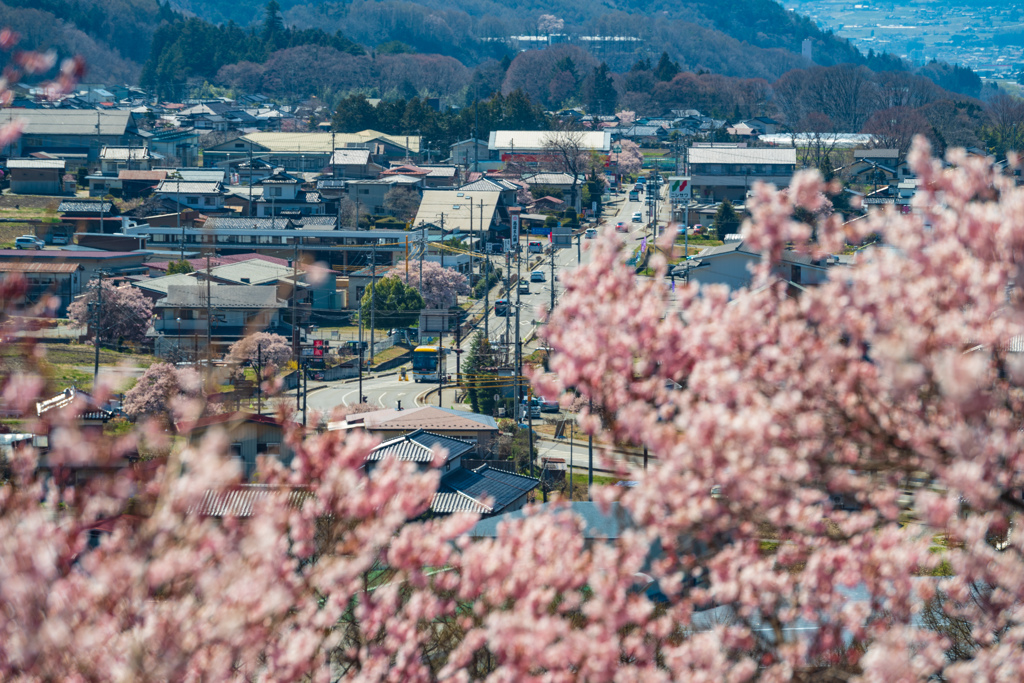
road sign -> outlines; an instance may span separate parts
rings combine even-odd
[[[321,350],[324,346],[324,340],[320,339],[316,339],[313,341],[313,345],[314,349],[320,348]]]
[[[691,199],[691,192],[690,177],[686,176],[675,176],[669,178],[669,201],[676,203],[688,203]]]

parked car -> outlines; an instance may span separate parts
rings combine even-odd
[[[545,282],[545,276],[543,270],[532,270],[530,281],[533,282]]]
[[[594,239],[598,236],[598,231],[594,228],[588,228],[585,232],[586,239]]]
[[[525,280],[520,280],[518,284],[518,294],[530,294],[529,283]]]
[[[621,221],[616,224],[616,232],[628,232],[628,228],[626,224]]]
[[[541,404],[539,399],[534,398],[530,400],[529,407],[529,416],[533,418],[541,418]],[[527,405],[525,400],[522,405],[522,413],[526,416]]]
[[[643,217],[641,212],[637,211],[632,214],[632,222],[637,223],[643,222]]]
[[[541,412],[552,412],[557,413],[561,410],[558,401],[547,400],[540,397],[540,408]]]
[[[69,242],[69,236],[60,234],[56,234],[51,237],[51,243],[55,245],[67,245]]]
[[[36,249],[38,250],[43,249],[45,245],[44,241],[32,235],[23,235],[16,238],[15,243],[16,249]]]

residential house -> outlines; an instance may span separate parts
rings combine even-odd
[[[850,184],[872,186],[876,189],[887,185],[893,188],[902,181],[913,177],[913,173],[906,161],[899,158],[899,150],[878,148],[874,149],[854,149],[854,161],[847,165],[836,169],[836,173],[847,179]]]
[[[25,300],[27,308],[44,302],[53,306],[52,315],[58,318],[67,318],[67,306],[81,293],[82,283],[82,267],[79,263],[67,262],[0,262],[0,281],[16,273],[26,280],[27,288]]]
[[[256,259],[264,260],[275,264],[288,265],[288,260],[274,257],[254,252],[240,254],[223,254],[210,257],[209,261],[212,266],[218,266],[223,264]],[[150,277],[159,277],[167,274],[171,261],[151,261],[146,264]],[[193,270],[205,269],[207,262],[206,257],[188,259],[189,264]],[[213,219],[208,220],[224,220],[219,218]]]
[[[27,156],[39,152],[50,153],[69,160],[75,159],[80,163],[97,162],[103,146],[142,146],[142,139],[131,113],[126,110],[114,110],[26,109],[5,108],[0,111],[0,127],[16,121],[22,125],[22,134],[7,142],[0,151],[4,156],[11,157]]]
[[[560,191],[564,193],[563,197],[568,197],[573,185],[573,176],[568,173],[539,173],[535,174],[523,175],[522,180],[529,186],[532,191],[535,188],[549,188]],[[578,192],[584,183],[586,183],[586,175],[581,175],[577,177],[575,188]]]
[[[376,178],[383,171],[383,167],[373,162],[371,158],[371,150],[355,148],[335,149],[330,160],[330,173],[334,178],[355,179],[367,179]]]
[[[419,227],[431,225],[441,227],[445,233],[463,233],[469,235],[478,235],[485,240],[497,236],[508,237],[508,207],[501,206],[504,211],[498,210],[503,196],[501,191],[467,191],[465,187],[458,190],[425,190],[412,226]]]
[[[73,233],[110,233],[119,232],[123,226],[123,222],[116,207],[112,202],[104,200],[91,200],[67,199],[60,202],[58,206],[58,211],[64,224],[73,226]]]
[[[792,148],[751,148],[734,145],[716,145],[710,146],[692,146],[688,151],[693,196],[696,201],[720,202],[727,199],[733,202],[744,202],[748,192],[756,181],[771,183],[781,188],[787,187],[796,168],[796,150]]]
[[[288,305],[277,298],[277,288],[273,286],[228,285],[216,283],[200,283],[192,285],[170,285],[166,297],[157,301],[154,307],[155,352],[159,356],[172,355],[183,350],[194,353],[205,352],[208,329],[215,354],[223,353],[229,345],[252,331],[269,331],[290,335],[290,330],[281,322],[281,311]]]
[[[302,179],[287,173],[282,170],[277,170],[274,174],[263,179],[259,183],[262,188],[260,199],[255,200],[257,217],[289,215],[324,215],[324,204],[318,192],[301,190]]]
[[[756,131],[756,135],[772,135],[780,132],[781,126],[779,122],[767,117],[760,116],[742,122],[752,130]]]
[[[6,163],[10,173],[10,192],[14,194],[37,195],[59,195],[64,194],[64,186],[63,177],[65,173],[65,161],[61,159],[47,159],[28,158],[24,159],[11,159]]]
[[[360,213],[366,212],[377,216],[385,212],[385,198],[388,192],[395,188],[407,188],[421,193],[424,183],[423,178],[400,175],[393,175],[370,180],[349,180],[346,187],[349,199],[358,205]]]
[[[50,250],[29,250],[5,249],[0,251],[0,268],[9,263],[47,263],[52,264],[67,263],[76,264],[81,267],[79,282],[83,286],[91,280],[97,278],[101,272],[108,275],[122,276],[133,275],[144,275],[147,271],[144,265],[144,260],[153,254],[149,251],[143,250],[127,252],[115,252],[111,251],[54,249]]]
[[[345,420],[328,424],[328,430],[363,429],[385,440],[391,439],[421,430],[475,444],[476,456],[483,456],[491,452],[494,447],[498,432],[497,424],[493,417],[480,414],[431,406],[424,406],[405,410],[388,409],[346,416]]]
[[[178,424],[179,432],[184,433],[190,445],[198,445],[209,432],[216,430],[222,431],[228,441],[231,456],[237,460],[246,481],[259,480],[258,457],[263,456],[274,457],[286,465],[290,463],[294,454],[285,441],[284,436],[284,427],[274,416],[240,412],[206,416],[191,424]]]
[[[164,168],[155,170],[120,170],[117,179],[121,187],[121,195],[124,200],[149,197],[167,176],[168,172]],[[90,194],[92,194],[92,189],[90,185]]]
[[[209,274],[211,281],[226,284],[239,284],[259,286],[272,285],[278,287],[278,297],[289,302],[295,285],[294,278],[295,269],[291,263],[279,263],[259,258],[247,260],[227,263],[211,267]],[[337,289],[337,271],[317,266],[309,266],[300,263],[298,270],[299,305],[310,309],[313,314],[340,309]],[[206,279],[207,271],[201,267],[196,274],[200,280]]]
[[[188,166],[199,162],[199,152],[205,132],[190,128],[155,132],[145,137],[146,143],[153,153],[158,155],[177,164]]]
[[[700,284],[724,284],[732,290],[748,286],[752,280],[752,269],[761,262],[762,255],[748,248],[741,239],[718,246],[707,248],[675,270],[676,277],[688,277],[690,281]],[[809,255],[786,249],[781,256],[780,262],[773,267],[771,275],[800,287],[814,286],[823,283],[828,277],[828,272],[831,268],[852,263],[853,256],[843,255],[831,255],[823,259],[813,259]]]
[[[102,175],[116,177],[121,170],[133,170],[146,171],[151,170],[155,157],[147,147],[133,147],[105,146],[100,152],[100,171]]]
[[[170,286],[190,286],[197,285],[198,281],[194,273],[177,273],[175,274],[135,279],[131,282],[132,286],[138,289],[155,303],[157,301],[166,297]]]
[[[452,163],[468,169],[479,170],[477,167],[480,162],[486,162],[491,159],[487,141],[473,138],[457,142],[450,146],[451,154],[448,161]]]
[[[530,493],[539,485],[539,480],[490,467],[486,464],[473,469],[467,468],[462,458],[473,454],[476,447],[472,442],[424,429],[415,430],[385,441],[375,448],[367,458],[365,466],[370,475],[381,460],[392,459],[414,463],[422,470],[437,466],[442,476],[430,507],[430,514],[445,515],[463,511],[474,512],[487,517],[520,509],[526,504]],[[443,461],[438,463],[435,459],[435,454],[442,455]]]
[[[429,165],[393,164],[391,168],[381,173],[380,178],[399,175],[421,178],[426,188],[449,188],[457,186],[461,180],[456,166],[448,165]]]
[[[252,156],[263,159],[275,166],[293,172],[320,172],[330,165],[335,150],[346,148],[369,149],[373,160],[378,163],[385,160],[419,156],[420,136],[393,136],[370,130],[347,134],[319,132],[303,133],[262,132],[247,134],[230,141],[204,148],[204,163],[208,166],[218,165]]]
[[[157,188],[155,192],[161,198],[175,202],[180,207],[185,207],[206,212],[223,210],[226,195],[221,182],[197,182],[174,179],[164,179]]]
[[[84,430],[97,431],[102,429],[103,425],[110,421],[114,416],[112,412],[99,404],[97,400],[89,394],[74,387],[70,387],[55,396],[36,403],[37,418],[52,417],[46,414],[56,411],[73,410],[79,427]]]

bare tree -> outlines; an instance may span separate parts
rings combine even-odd
[[[894,107],[876,112],[870,117],[864,126],[863,131],[874,136],[876,146],[883,148],[898,150],[900,163],[905,159],[915,135],[921,134],[932,137],[933,130],[927,119],[917,110],[906,107]]]
[[[1024,101],[1003,93],[1000,93],[989,101],[986,108],[989,120],[987,130],[990,146],[997,155],[1004,155],[1008,152],[1024,149]]]
[[[836,128],[832,120],[826,115],[820,112],[811,112],[798,122],[795,130],[791,132],[793,147],[797,150],[798,160],[803,166],[816,168],[826,175],[835,169],[835,151],[838,141]],[[797,141],[797,134],[801,134],[801,139]]]
[[[584,135],[583,131],[564,128],[552,132],[545,141],[545,148],[552,159],[556,169],[571,175],[570,201],[578,212],[580,199],[578,188],[580,175],[585,173],[591,161],[591,152],[584,144]]]

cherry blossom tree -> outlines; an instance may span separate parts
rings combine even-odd
[[[100,339],[108,342],[137,341],[143,340],[152,320],[152,301],[138,289],[127,284],[118,286],[107,280],[103,280],[101,286],[98,279],[89,283],[86,294],[74,301],[68,308],[69,319],[76,325],[91,327],[96,334],[95,327],[98,321]],[[96,311],[89,305],[96,302]]]
[[[420,278],[420,263],[416,261],[408,264],[401,262],[385,274],[385,278],[396,277],[408,286],[412,287],[419,292],[428,308],[450,308],[456,305],[458,295],[469,295],[468,279],[465,275],[451,268],[443,267],[438,263],[425,261],[422,265],[422,285]]]
[[[232,512],[241,478],[222,433],[174,451],[154,479],[136,473],[97,477],[78,486],[44,485],[31,447],[12,451],[0,502],[0,677],[7,679],[178,679],[539,680],[1020,680],[1023,531],[1018,521],[1024,453],[1022,365],[1014,342],[1024,331],[1019,255],[1024,247],[1024,191],[987,160],[952,153],[945,168],[918,143],[909,159],[921,183],[910,214],[877,211],[850,225],[833,213],[814,227],[793,219],[797,207],[816,215],[827,189],[817,173],[798,173],[785,196],[757,185],[743,238],[763,258],[750,289],[664,287],[665,258],[653,257],[659,278],[639,278],[623,264],[622,243],[611,233],[592,243],[593,259],[563,278],[564,295],[543,328],[552,374],[536,374],[535,386],[549,398],[570,388],[602,409],[581,412],[579,425],[605,442],[646,446],[654,457],[649,471],[610,461],[638,485],[596,489],[601,504],[617,503],[634,525],[613,542],[585,542],[579,519],[555,505],[500,524],[493,538],[471,538],[475,515],[429,516],[441,472],[388,458],[368,473],[363,463],[376,441],[365,432],[306,434],[280,414],[294,456],[287,468],[271,457],[259,463],[265,481],[251,510]],[[787,248],[822,257],[871,232],[886,241],[795,299],[769,275]],[[73,411],[48,411],[49,467],[107,460],[117,449],[76,428]],[[42,355],[28,343],[21,371],[2,376],[5,409],[28,411],[43,386],[32,374]],[[15,301],[28,291],[20,277],[0,281],[0,300]],[[88,553],[85,541],[101,520],[104,539]],[[26,323],[3,314],[0,321],[15,332]]]
[[[636,112],[629,110],[623,110],[616,113],[617,118],[620,126],[627,127],[632,126],[636,120]]]
[[[265,379],[274,373],[279,367],[292,358],[292,348],[290,343],[284,336],[267,332],[256,332],[249,335],[231,345],[227,358],[230,363],[251,367],[255,371],[257,384],[261,385]]]
[[[168,363],[157,363],[150,366],[131,389],[125,395],[123,407],[126,413],[135,420],[145,416],[164,418],[170,414],[172,401],[180,397],[198,399],[202,394],[202,383],[198,372],[193,367],[178,368]]]
[[[545,34],[558,33],[564,29],[564,20],[552,14],[542,14],[538,19],[538,33]]]
[[[622,139],[616,143],[620,148],[622,152],[613,152],[611,156],[613,162],[618,164],[619,173],[623,175],[631,175],[639,173],[642,169],[643,157],[638,144],[630,140]]]

